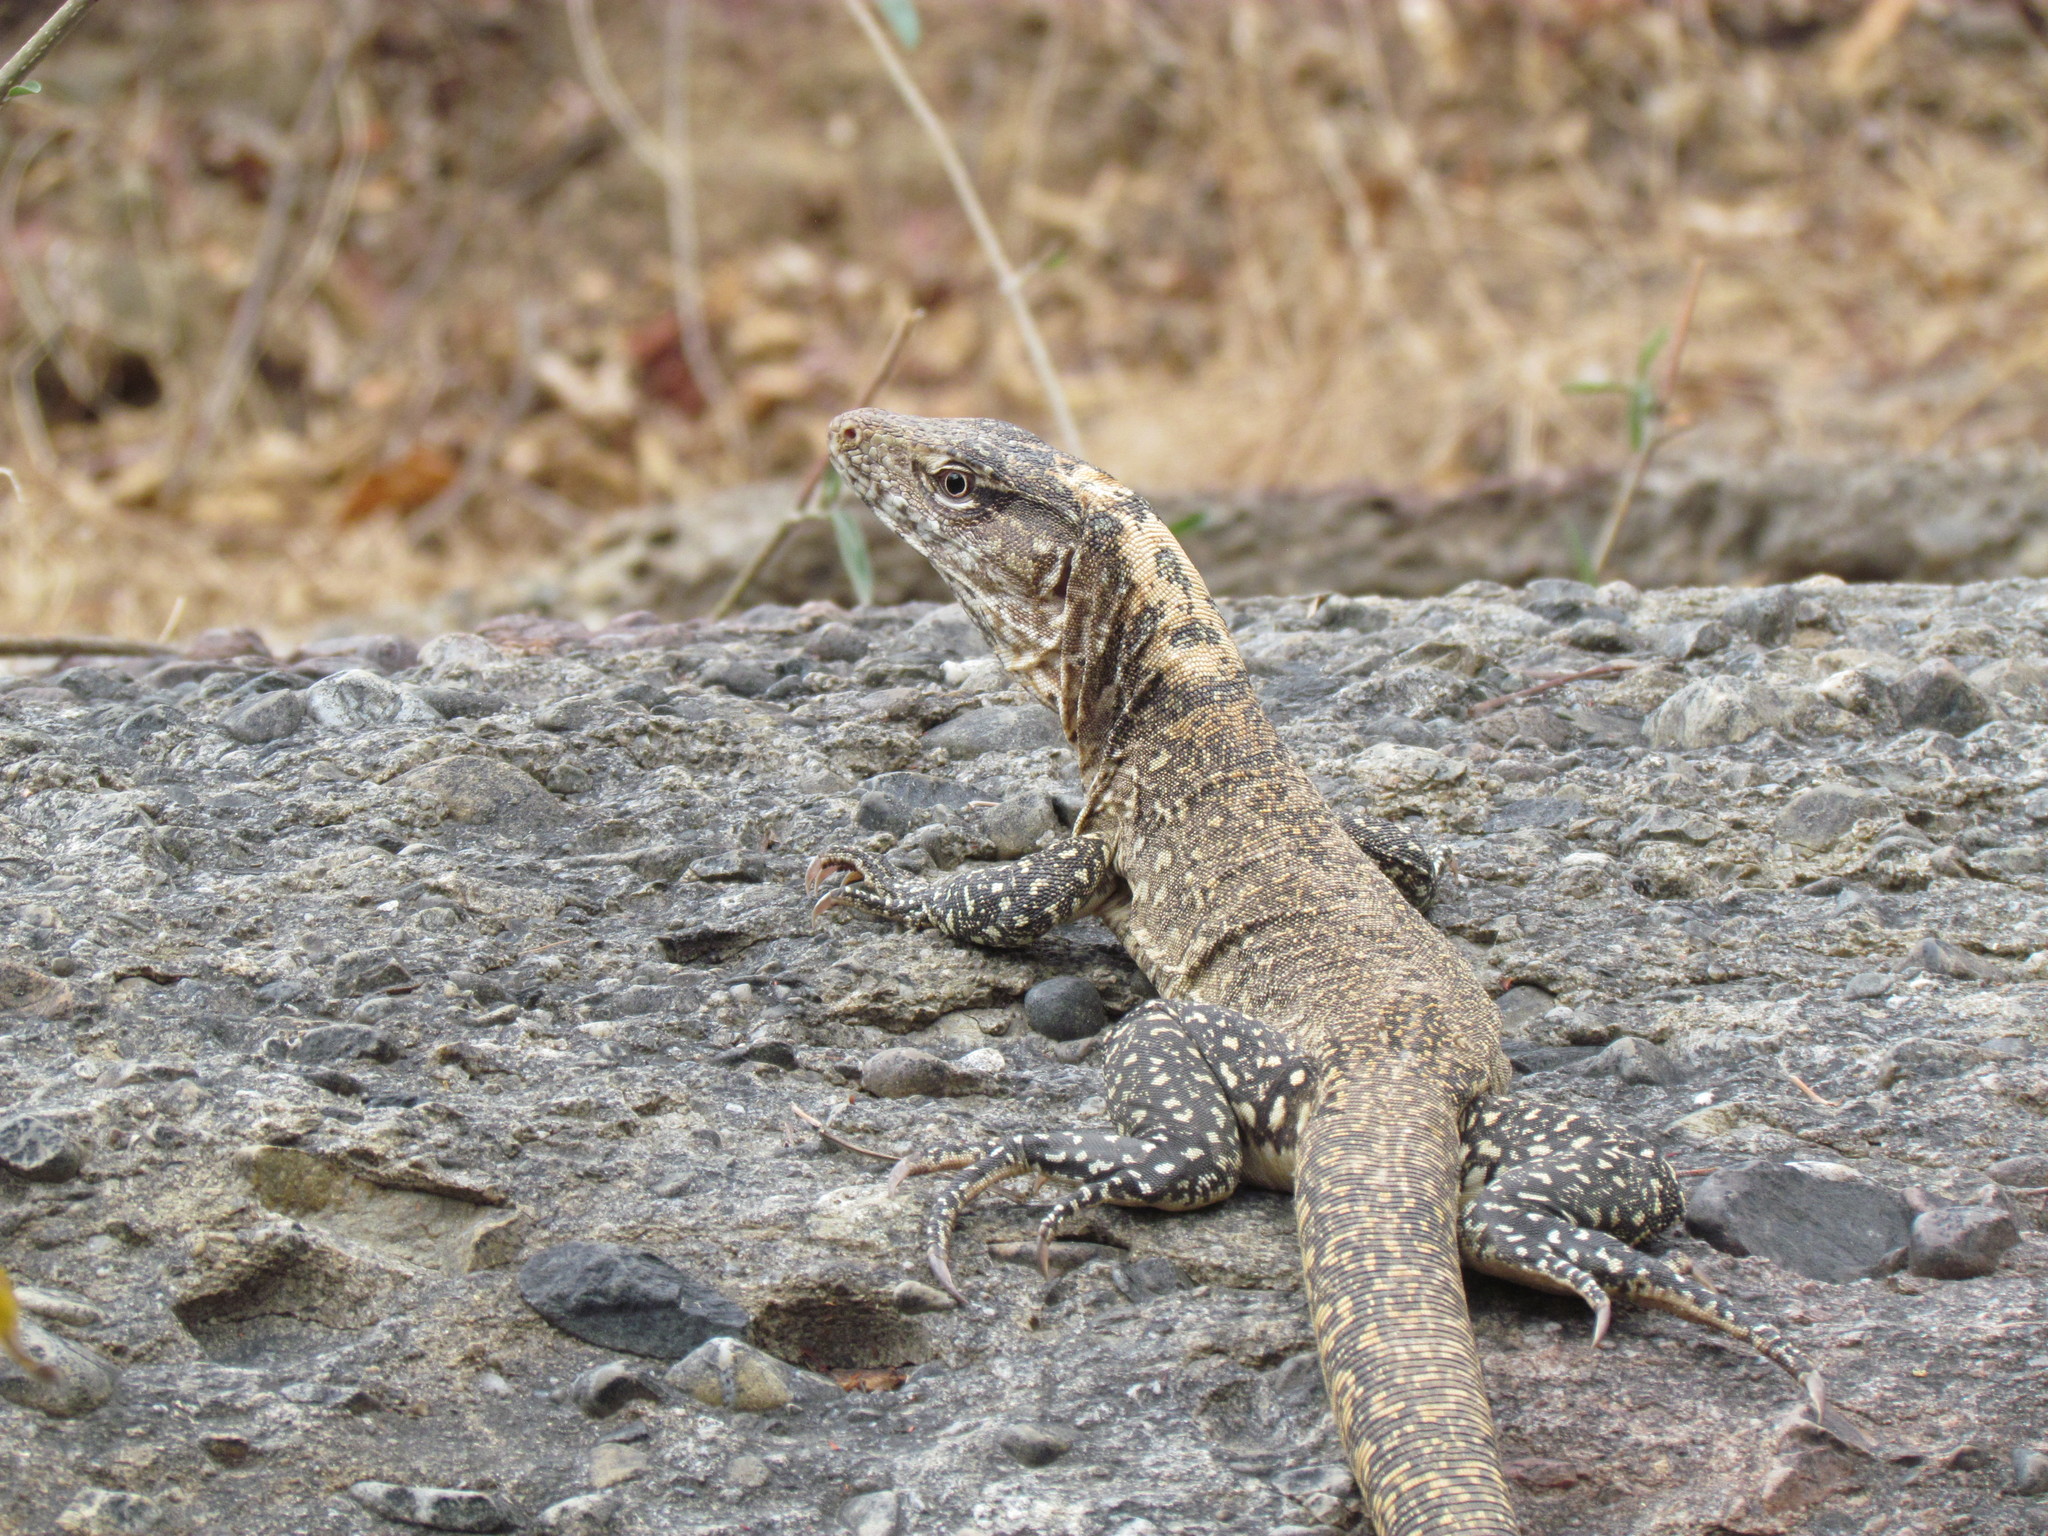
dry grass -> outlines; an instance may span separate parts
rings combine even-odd
[[[1838,61],[1858,6],[1829,0],[1217,3],[923,0],[927,37],[911,63],[956,134],[1013,253],[1036,266],[1030,290],[1094,457],[1133,482],[1163,489],[1372,480],[1434,487],[1622,457],[1615,405],[1563,394],[1566,381],[1626,375],[1641,341],[1671,316],[1693,258],[1710,257],[1678,406],[1699,423],[1688,452],[1889,452],[2039,442],[2048,413],[2048,55],[2007,0],[1924,3],[1844,81]],[[604,512],[799,467],[903,307],[931,310],[888,403],[1039,421],[1041,398],[937,164],[836,3],[698,4],[692,92],[708,319],[747,425],[735,446],[702,417],[672,332],[662,188],[619,146],[584,88],[553,0],[382,1],[326,121],[301,145],[306,181],[244,400],[185,498],[164,502],[169,454],[213,381],[291,121],[329,43],[330,8],[301,0],[129,0],[98,11],[45,74],[46,94],[11,105],[0,150],[0,320],[10,383],[0,455],[29,481],[29,507],[0,502],[0,629],[96,629],[153,638],[180,597],[186,626],[253,618],[286,632],[391,614],[545,553]],[[658,8],[611,0],[596,9],[625,88],[650,119],[660,101]],[[418,467],[455,463],[502,438],[461,518],[423,534],[406,517],[446,484]],[[537,398],[518,418],[520,305],[538,305]]]

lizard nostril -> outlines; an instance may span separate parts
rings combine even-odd
[[[841,446],[850,447],[856,442],[858,436],[858,429],[850,424],[840,428],[838,435]]]

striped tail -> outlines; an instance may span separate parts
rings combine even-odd
[[[1333,1410],[1378,1536],[1513,1536],[1518,1529],[1505,1485],[1461,1282],[1456,1235],[1460,1108],[1441,1082],[1419,1066],[1384,1061],[1336,1069],[1302,1135],[1294,1189],[1310,1310]]]

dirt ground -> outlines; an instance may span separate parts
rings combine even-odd
[[[674,259],[661,185],[606,116],[554,1],[127,0],[98,8],[0,122],[1,461],[22,477],[0,541],[0,628],[146,635],[250,618],[298,634],[508,588],[604,535],[607,519],[803,470],[824,420],[857,392],[892,324],[913,303],[927,312],[883,401],[902,409],[1050,420],[999,295],[933,154],[841,5],[818,0],[689,5],[685,52],[666,52],[662,5],[615,0],[593,7],[610,69],[650,133],[663,125],[666,81],[683,87],[710,365],[692,369],[674,317]],[[1623,379],[1675,312],[1694,258],[1708,263],[1674,404],[1688,461],[1739,474],[1786,455],[1819,465],[2024,449],[2048,412],[2040,320],[2048,293],[2048,61],[2035,8],[2005,0],[1921,0],[1876,32],[1855,0],[1414,0],[1295,4],[925,0],[911,67],[958,141],[1038,314],[1091,456],[1146,490],[1236,499],[1277,490],[1232,563],[1231,590],[1283,588],[1325,535],[1300,494],[1371,484],[1422,506],[1499,486],[1581,485],[1627,457],[1622,405],[1565,386]],[[1538,565],[1565,572],[1598,507],[1540,524]],[[1762,580],[1783,571],[1733,556],[1689,580]],[[0,4],[0,45],[13,46],[43,7]],[[1347,585],[1380,585],[1363,555],[1346,561]]]

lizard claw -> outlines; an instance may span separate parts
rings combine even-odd
[[[895,1163],[890,1172],[886,1191],[891,1195],[895,1194],[906,1179],[919,1173],[918,1160],[913,1156],[906,1155]]]
[[[806,894],[815,895],[823,888],[835,888],[867,878],[859,856],[828,852],[816,856],[807,868],[804,881]]]
[[[941,1289],[964,1307],[969,1301],[954,1280],[945,1246],[935,1241],[928,1251],[928,1264]]]
[[[1820,1371],[1812,1370],[1803,1374],[1800,1379],[1806,1389],[1816,1425],[1824,1424],[1827,1414],[1828,1398],[1826,1381]]]
[[[1592,1344],[1596,1348],[1601,1347],[1606,1338],[1611,1323],[1612,1313],[1612,1303],[1606,1296],[1602,1295],[1597,1305],[1593,1306],[1595,1319]]]

